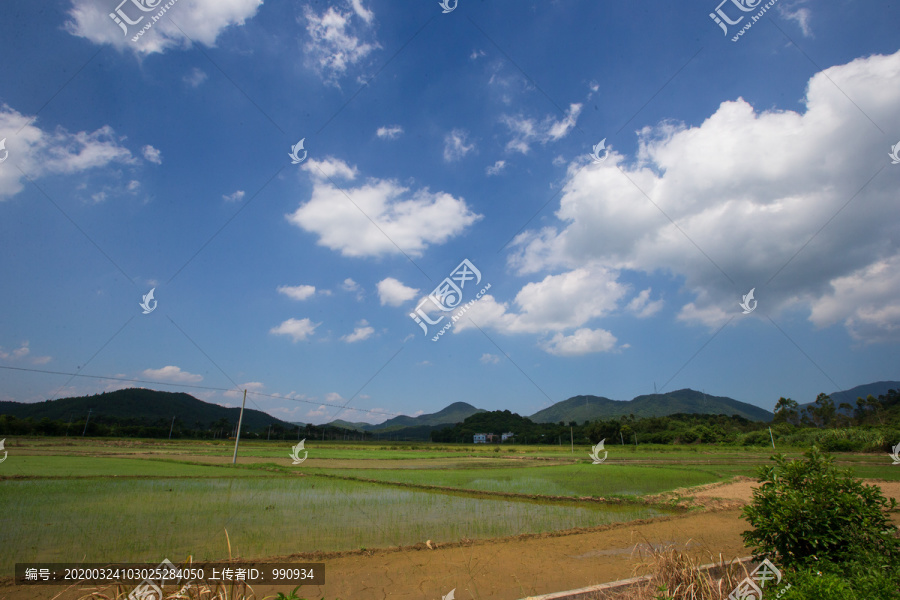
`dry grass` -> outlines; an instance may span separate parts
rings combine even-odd
[[[637,552],[640,563],[635,569],[635,577],[644,574],[648,578],[625,589],[598,593],[593,600],[727,600],[729,595],[748,574],[746,566],[736,560],[727,561],[720,555],[717,559],[710,555],[706,561],[702,561],[689,555],[674,545],[656,546],[645,540],[646,544],[638,547]],[[712,569],[699,569],[704,564],[715,564]],[[684,547],[690,545],[690,540]]]
[[[248,584],[218,585],[213,587],[206,585],[195,585],[191,584],[180,589],[164,593],[163,598],[158,599],[153,596],[141,600],[257,600],[255,593]],[[130,592],[134,589],[134,586],[126,586],[116,585],[103,588],[99,588],[78,598],[81,600],[128,600]]]

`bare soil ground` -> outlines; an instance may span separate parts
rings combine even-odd
[[[583,587],[639,575],[640,550],[648,545],[676,544],[703,562],[727,560],[748,555],[740,535],[748,526],[740,517],[740,507],[751,499],[754,480],[743,478],[732,483],[707,485],[666,494],[688,504],[706,507],[685,515],[581,530],[443,545],[429,549],[425,542],[409,547],[357,552],[282,557],[278,562],[325,562],[325,586],[304,586],[299,593],[304,598],[334,600],[438,600],[454,589],[458,600],[515,600],[530,596]],[[20,588],[0,586],[0,598],[19,600],[54,597],[62,588]],[[900,500],[900,482],[870,482],[879,484],[886,495]],[[270,596],[286,588],[257,587],[257,597]],[[77,594],[65,593],[58,598],[77,598]],[[900,514],[894,514],[894,521],[900,524]]]

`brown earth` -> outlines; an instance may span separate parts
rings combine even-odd
[[[612,525],[591,529],[442,545],[430,550],[424,542],[413,547],[357,552],[283,557],[279,562],[317,561],[325,563],[326,584],[322,586],[304,586],[299,593],[303,598],[332,600],[439,600],[454,589],[457,600],[515,600],[529,596],[577,588],[634,576],[641,561],[640,554],[651,544],[655,546],[674,544],[703,562],[727,560],[748,555],[740,535],[748,526],[740,517],[739,506],[750,500],[754,482],[745,478],[732,483],[704,486],[666,494],[707,506],[704,510],[680,516]],[[56,596],[62,588],[32,587],[25,589],[7,585],[0,588],[0,597],[15,600],[58,597],[67,600],[79,596],[71,592]],[[873,482],[879,484],[886,495],[900,500],[900,482]],[[288,589],[256,586],[257,597],[271,596]],[[900,514],[894,513],[894,521],[900,524]]]

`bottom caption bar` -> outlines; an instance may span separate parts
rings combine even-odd
[[[117,584],[143,586],[147,593],[153,591],[157,592],[164,586],[243,584],[252,585],[256,584],[325,585],[325,563],[248,563],[241,562],[199,563],[195,562],[176,565],[167,559],[158,565],[151,563],[15,563],[15,585]]]

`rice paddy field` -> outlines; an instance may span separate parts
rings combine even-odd
[[[4,576],[0,597],[17,597],[10,579],[16,562],[157,562],[171,560],[269,559],[279,557],[291,562],[348,555],[485,542],[501,544],[524,537],[597,530],[627,524],[683,517],[687,509],[675,505],[671,492],[752,475],[768,459],[772,450],[699,447],[610,446],[605,463],[592,465],[586,448],[517,446],[448,446],[417,444],[306,442],[307,460],[293,466],[290,441],[242,443],[236,464],[232,466],[233,443],[138,440],[40,439],[7,438],[8,459],[0,464],[0,575]],[[839,454],[838,462],[863,478],[898,481],[900,473],[884,456]],[[378,589],[379,581],[368,581],[365,590]],[[360,590],[356,597],[384,597]],[[330,577],[341,578],[341,572],[328,571]]]

